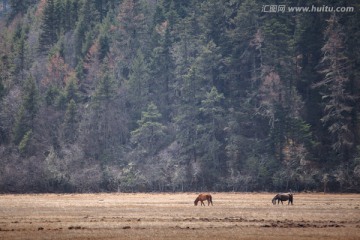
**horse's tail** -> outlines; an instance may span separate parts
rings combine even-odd
[[[212,205],[213,205],[212,198],[211,194],[210,196],[209,194],[209,200]]]

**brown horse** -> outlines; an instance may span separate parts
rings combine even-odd
[[[292,193],[280,193],[276,195],[275,196],[272,200],[272,202],[275,206],[276,202],[277,199],[279,205],[280,200],[281,201],[283,205],[283,201],[288,201],[288,206],[291,202],[291,205],[293,205],[293,197]]]
[[[209,194],[201,194],[195,199],[194,204],[196,207],[199,201],[201,201],[201,205],[204,205],[205,206],[204,202],[206,199],[208,203],[208,207],[209,206],[211,202],[211,205],[213,205],[212,198],[213,197]]]

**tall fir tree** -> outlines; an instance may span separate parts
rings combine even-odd
[[[64,124],[64,133],[63,133],[65,141],[68,143],[74,143],[75,139],[76,141],[77,131],[77,121],[78,123],[77,114],[77,107],[75,102],[72,98],[68,103],[67,108],[65,114],[64,121],[63,126]]]
[[[27,80],[25,84],[23,93],[22,104],[19,109],[14,127],[13,133],[14,135],[13,139],[15,144],[19,144],[27,132],[32,129],[34,124],[34,120],[39,108],[39,99],[38,90],[36,86],[35,80],[30,76]]]
[[[201,101],[200,109],[200,121],[196,128],[200,138],[197,139],[198,151],[201,152],[201,161],[204,168],[206,165],[206,169],[204,169],[204,179],[216,179],[223,174],[226,166],[226,163],[222,157],[223,151],[223,131],[225,123],[223,117],[225,113],[225,110],[223,106],[224,98],[223,94],[219,93],[214,86],[206,95],[205,99]],[[209,185],[213,184],[210,182],[206,184]]]
[[[41,33],[39,39],[39,47],[40,51],[45,53],[57,42],[58,38],[59,25],[59,21],[58,17],[56,13],[56,5],[54,0],[47,0],[42,15]]]
[[[140,151],[145,150],[148,156],[152,156],[158,152],[164,142],[165,132],[165,126],[160,122],[161,118],[161,115],[157,108],[157,107],[154,103],[150,103],[147,107],[146,111],[142,112],[140,121],[138,119],[138,128],[131,132],[131,141]]]
[[[22,83],[25,79],[26,75],[26,70],[28,69],[29,65],[28,61],[29,55],[28,50],[29,52],[29,47],[27,43],[26,30],[26,25],[24,24],[19,24],[16,29],[13,39],[13,60],[14,64],[12,69],[13,73],[12,75],[17,76],[17,80],[18,78]]]
[[[349,78],[348,71],[350,64],[344,50],[344,36],[342,28],[335,14],[333,14],[328,20],[328,25],[324,33],[326,41],[322,48],[323,56],[319,64],[320,71],[325,76],[322,80],[314,84],[314,87],[320,89],[320,93],[322,97],[324,113],[321,120],[328,130],[330,134],[333,150],[339,154],[340,154],[342,160],[349,160],[349,154],[354,145],[353,124],[352,114],[355,98],[349,93]]]
[[[132,105],[132,111],[134,115],[133,115],[137,120],[140,116],[142,111],[144,111],[147,106],[148,101],[150,100],[150,96],[149,92],[150,90],[149,73],[149,69],[148,64],[142,52],[139,49],[138,51],[132,65],[132,68],[129,76],[129,80],[127,82],[127,87],[129,94],[129,101]]]

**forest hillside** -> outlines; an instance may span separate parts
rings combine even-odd
[[[290,191],[317,191],[360,192],[360,187],[360,11],[360,3],[356,1],[336,1],[314,0],[309,1],[209,0],[1,0],[0,5],[0,193],[55,192],[148,191]],[[310,12],[302,7],[310,7]]]

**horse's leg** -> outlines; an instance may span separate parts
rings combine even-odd
[[[201,207],[202,205],[205,206],[204,202],[203,201],[202,199],[201,202]]]

